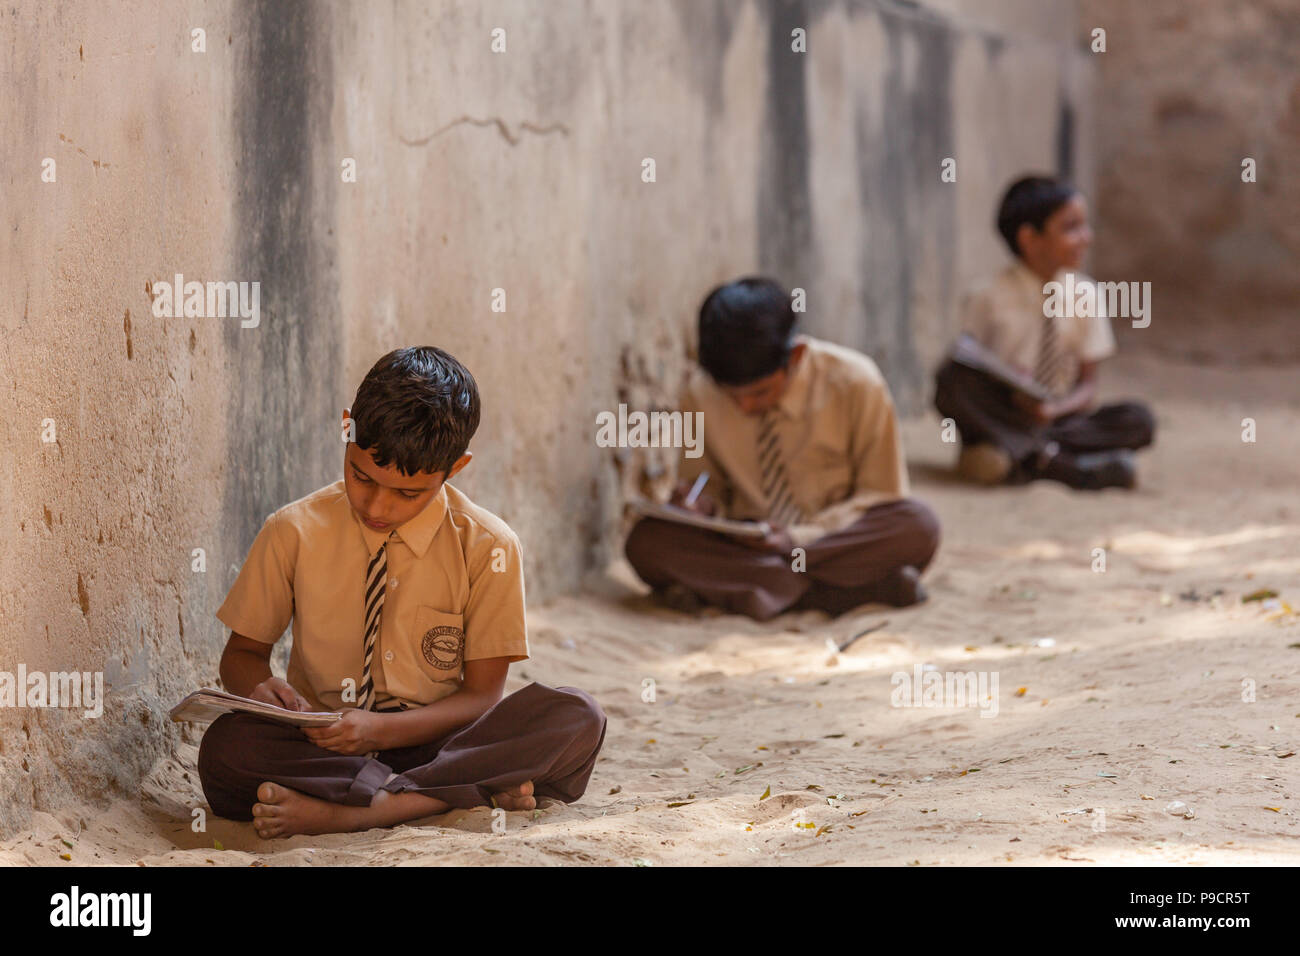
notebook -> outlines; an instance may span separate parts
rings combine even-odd
[[[638,500],[631,503],[633,510],[644,516],[741,537],[761,538],[767,536],[771,531],[771,526],[765,522],[742,521],[708,516],[670,504],[663,504],[647,500]]]
[[[1001,382],[1042,402],[1048,401],[1051,397],[1050,393],[1038,382],[1002,361],[998,356],[986,348],[970,335],[963,333],[958,339],[950,354],[951,359],[957,363],[985,373]]]
[[[226,713],[247,713],[299,727],[319,727],[331,725],[342,717],[341,712],[300,712],[242,697],[211,688],[203,688],[188,696],[170,711],[172,721],[207,724]]]

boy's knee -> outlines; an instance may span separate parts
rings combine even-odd
[[[1132,420],[1136,441],[1136,447],[1144,447],[1153,443],[1156,426],[1154,414],[1145,404],[1133,403],[1129,409]]]
[[[225,714],[209,725],[200,743],[197,765],[201,788],[215,815],[228,819],[245,820],[251,819],[251,801],[236,793],[235,779],[238,775],[239,767],[234,758],[247,741],[247,735],[241,725],[240,715]]]
[[[224,714],[208,725],[200,742],[198,758],[198,767],[201,776],[208,770],[218,770],[227,765],[229,753],[237,744],[237,714]]]
[[[954,382],[956,364],[948,360],[937,371],[935,375],[935,389],[933,397],[933,407],[942,414],[946,414],[945,410],[948,404],[946,400],[956,386]]]
[[[636,572],[651,585],[659,585],[663,576],[662,570],[665,565],[666,540],[670,532],[666,522],[648,518],[643,518],[633,527],[624,544],[624,553],[628,561]]]
[[[603,710],[591,695],[581,689],[570,687],[557,687],[556,691],[564,695],[566,699],[566,705],[570,710],[577,729],[577,736],[590,740],[593,746],[603,738],[607,722],[607,718]]]
[[[915,544],[912,556],[917,559],[905,562],[920,567],[927,565],[937,550],[941,536],[941,527],[938,517],[928,505],[921,501],[909,498],[902,501],[902,514],[907,524],[907,538]]]
[[[624,553],[628,561],[637,569],[641,566],[647,555],[649,540],[652,535],[651,530],[647,528],[648,520],[643,518],[633,526],[624,543]]]
[[[226,771],[247,767],[251,756],[260,752],[271,737],[283,737],[287,726],[244,713],[227,713],[219,717],[208,726],[200,742],[198,761],[198,768],[202,779],[204,775],[214,776]]]

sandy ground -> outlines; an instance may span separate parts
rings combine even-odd
[[[941,442],[936,417],[906,423],[914,492],[937,508],[945,538],[927,579],[933,599],[915,610],[866,607],[834,621],[812,611],[763,624],[715,613],[695,618],[651,606],[624,565],[593,581],[590,590],[529,611],[534,659],[513,668],[510,690],[533,680],[585,687],[602,702],[611,718],[606,744],[583,801],[509,816],[505,834],[493,834],[491,810],[460,811],[392,830],[264,843],[246,825],[210,818],[206,833],[191,832],[191,807],[204,805],[194,770],[197,738],[187,729],[174,754],[159,762],[137,801],[35,816],[32,829],[0,845],[0,863],[191,865],[406,864],[814,865],[1300,863],[1300,801],[1294,799],[1300,763],[1300,644],[1300,510],[1294,475],[1300,456],[1300,386],[1294,369],[1200,369],[1138,356],[1109,368],[1109,396],[1142,393],[1159,411],[1158,446],[1143,455],[1140,490],[1085,495],[1044,483],[1017,489],[974,490],[949,479],[954,448]],[[918,666],[998,675],[997,715],[982,717],[980,707],[891,707],[892,675]],[[826,645],[883,623],[840,655]],[[1280,592],[1278,603],[1241,601],[1263,587]],[[1240,440],[1245,417],[1256,420],[1257,442]],[[1105,572],[1095,571],[1094,548],[1106,549]],[[654,702],[642,700],[645,679],[655,681]]]

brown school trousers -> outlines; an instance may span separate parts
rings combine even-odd
[[[532,780],[536,797],[573,802],[583,794],[605,736],[606,718],[598,704],[586,692],[568,687],[553,688],[535,682],[504,698],[472,723],[435,742],[379,752],[376,757],[343,755],[315,745],[299,728],[246,714],[225,714],[208,726],[201,743],[197,767],[205,796],[217,816],[251,821],[258,786],[266,780],[339,805],[368,806],[377,791],[416,792],[442,800],[457,809],[491,804],[491,795]],[[385,783],[392,772],[399,775]]]
[[[1008,453],[1015,463],[1025,463],[1051,442],[1057,443],[1063,451],[1074,454],[1123,449],[1140,449],[1154,442],[1155,418],[1144,404],[1132,401],[1104,405],[1094,410],[1061,417],[1046,425],[1038,425],[1013,401],[1012,388],[984,373],[949,360],[937,371],[934,404],[940,414],[953,419],[964,444],[991,443]]]
[[[882,583],[905,565],[924,571],[938,547],[940,522],[928,506],[914,499],[903,499],[868,508],[852,525],[820,538],[805,548],[806,569],[795,572],[791,554],[761,552],[715,532],[646,517],[635,525],[625,544],[626,557],[642,580],[656,589],[679,583],[711,604],[764,621],[794,607],[822,609],[834,615],[879,598]]]

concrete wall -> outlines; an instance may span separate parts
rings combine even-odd
[[[647,462],[594,447],[595,414],[625,400],[640,408],[670,404],[686,368],[697,302],[713,283],[760,270],[808,290],[808,329],[875,354],[906,409],[922,406],[925,375],[949,335],[955,296],[969,279],[1003,260],[991,231],[992,205],[1006,180],[1026,167],[1089,169],[1085,137],[1067,133],[1086,112],[1086,74],[1067,2],[932,3],[548,0],[543,16],[535,2],[368,4],[83,2],[54,7],[32,1],[0,8],[0,63],[10,106],[4,120],[0,308],[5,467],[0,473],[0,670],[104,670],[110,686],[105,715],[91,721],[61,710],[0,709],[0,832],[21,826],[30,810],[127,793],[180,732],[164,714],[195,683],[212,683],[225,634],[213,615],[266,514],[340,475],[339,413],[376,357],[401,344],[439,344],[465,360],[486,397],[474,464],[458,484],[519,530],[533,599],[571,587],[617,552],[621,489]],[[154,317],[150,289],[179,272],[192,280],[260,281],[261,325],[242,329],[238,319]],[[940,183],[940,161],[958,158],[958,184]],[[506,28],[507,53],[489,52],[492,28]],[[794,27],[807,30],[807,54],[789,51]],[[340,180],[343,159],[357,160],[357,183]],[[193,27],[206,30],[206,53],[191,51]],[[644,158],[656,160],[657,182],[641,182]],[[492,312],[492,289],[505,289],[507,312]],[[54,419],[58,442],[41,441],[42,420]],[[43,158],[56,160],[56,181],[41,181]],[[193,570],[194,548],[205,549],[206,571]]]
[[[1100,26],[1107,31],[1107,51],[1094,57],[1097,76],[1097,189],[1094,200],[1099,226],[1094,258],[1100,278],[1152,282],[1152,325],[1144,330],[1127,330],[1122,345],[1150,348],[1214,363],[1287,362],[1300,358],[1295,322],[1300,301],[1300,177],[1296,176],[1300,134],[1300,0],[1143,0],[1080,0],[1079,34]],[[1242,182],[1242,160],[1256,161],[1256,183]]]

